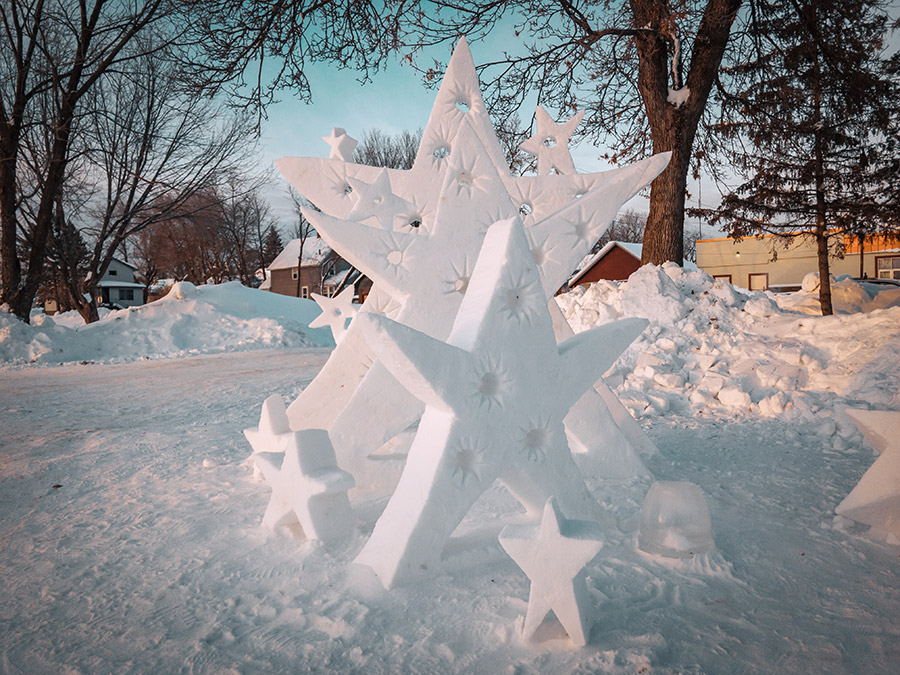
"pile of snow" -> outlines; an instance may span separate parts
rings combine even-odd
[[[45,364],[77,361],[112,362],[275,347],[301,347],[334,346],[329,329],[310,329],[309,324],[320,312],[315,302],[248,288],[237,282],[197,287],[188,282],[175,283],[165,298],[146,305],[115,311],[102,311],[100,321],[86,326],[74,311],[54,317],[41,314],[33,315],[31,324],[25,324],[9,313],[0,312],[0,363],[13,364],[34,363]]]
[[[809,420],[828,417],[835,404],[835,394],[848,395],[851,391],[862,407],[899,404],[900,374],[884,343],[900,335],[900,290],[840,279],[833,284],[837,314],[828,318],[807,316],[812,302],[819,303],[815,288],[784,295],[745,291],[699,271],[687,271],[668,263],[662,267],[644,266],[623,283],[602,281],[556,298],[575,332],[625,317],[644,317],[652,324],[622,357],[606,378],[635,417],[642,418],[670,413],[779,416]],[[835,433],[835,422],[825,419],[823,430],[828,437]],[[837,430],[846,436],[857,433],[849,423]],[[879,332],[877,342],[865,337]]]

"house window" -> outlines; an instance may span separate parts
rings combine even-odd
[[[292,278],[293,280],[297,280],[298,278],[298,268],[292,268]]]
[[[119,299],[123,300],[134,301],[134,294],[133,289],[119,289]]]
[[[117,270],[113,268],[109,268],[107,272],[109,276],[117,276]]]
[[[713,278],[716,279],[723,279],[727,281],[728,283],[732,283],[732,275],[728,274],[725,274],[721,275],[714,275]]]
[[[900,280],[900,256],[893,256],[889,257],[880,257],[876,258],[876,263],[877,277],[880,278]]]
[[[307,286],[302,286],[301,289],[301,298],[309,298],[309,290]]]
[[[768,273],[751,273],[749,276],[749,290],[753,291],[758,290],[766,290],[768,287]]]

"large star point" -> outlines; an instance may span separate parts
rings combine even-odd
[[[868,441],[880,454],[849,495],[834,509],[837,514],[868,525],[882,534],[890,534],[900,539],[900,442],[897,432],[900,427],[900,411],[874,411],[850,409],[845,410]]]

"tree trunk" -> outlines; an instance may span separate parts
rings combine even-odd
[[[642,263],[661,264],[669,260],[683,265],[683,240],[686,185],[691,153],[699,124],[720,65],[741,0],[708,0],[692,46],[690,68],[684,85],[689,89],[688,99],[678,106],[669,102],[669,75],[673,76],[673,88],[680,86],[680,68],[669,60],[669,48],[679,40],[676,15],[671,14],[668,0],[630,0],[635,27],[651,27],[652,32],[640,33],[634,38],[638,54],[638,87],[650,126],[654,153],[671,151],[673,155],[668,167],[652,184],[649,213],[643,241]]]
[[[822,315],[833,315],[830,279],[826,203],[825,187],[824,140],[822,125],[821,102],[822,94],[818,63],[818,53],[816,53],[816,61],[814,65],[813,90],[814,114],[815,118],[814,149],[815,196],[816,202],[816,236],[819,279],[819,296]]]
[[[12,129],[7,129],[8,137],[4,135],[0,155],[0,280],[2,284],[0,291],[0,303],[11,303],[13,294],[19,287],[21,280],[21,269],[17,251],[16,177],[17,157],[16,147],[18,134]]]

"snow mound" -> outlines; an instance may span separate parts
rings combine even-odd
[[[740,289],[700,271],[687,271],[669,262],[661,267],[648,265],[639,269],[625,282],[600,281],[585,289],[581,287],[555,298],[575,332],[631,316],[649,319],[652,324],[606,375],[607,381],[637,419],[671,413],[686,415],[713,414],[816,420],[832,416],[836,395],[854,392],[855,398],[874,407],[893,404],[900,389],[900,376],[883,343],[858,339],[875,331],[886,334],[887,343],[900,339],[900,290],[838,278],[833,284],[837,315],[819,317],[816,290],[783,295]],[[830,420],[819,427],[832,445],[839,446],[858,433],[848,420],[839,425]]]
[[[68,313],[58,320],[40,313],[33,317],[31,326],[22,322],[9,313],[0,313],[0,364],[46,364],[78,361],[115,362],[263,348],[334,346],[328,329],[310,329],[309,324],[321,312],[313,301],[285,296],[246,287],[237,282],[197,287],[188,282],[175,283],[166,296],[154,303],[106,313],[99,321],[89,325],[80,324]]]

